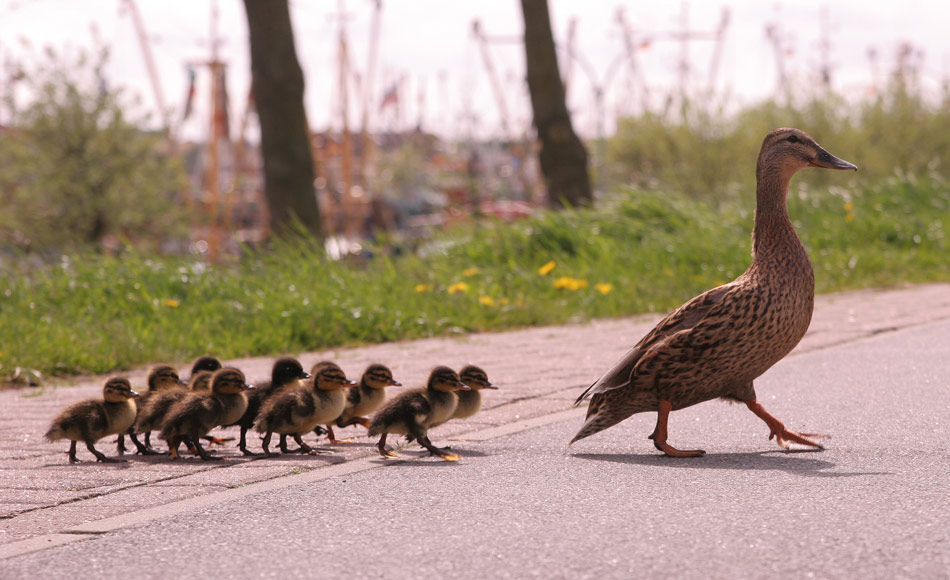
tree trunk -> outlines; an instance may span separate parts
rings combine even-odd
[[[320,217],[314,186],[315,173],[311,153],[309,132],[303,103],[304,77],[295,52],[293,32],[287,0],[244,0],[249,30],[253,94],[260,124],[265,188],[271,232],[277,235],[290,232],[297,222],[318,238],[322,237]]]
[[[586,149],[574,132],[566,104],[566,98],[559,70],[551,26],[547,0],[521,0],[525,26],[524,37],[528,86],[532,104],[534,122],[541,145],[540,162],[548,193],[549,204],[554,208],[588,205],[593,201],[587,168],[588,158]]]

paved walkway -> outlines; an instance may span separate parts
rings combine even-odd
[[[59,532],[111,517],[317,469],[374,455],[374,445],[357,426],[338,431],[338,435],[355,437],[356,444],[334,446],[332,455],[264,459],[243,457],[232,445],[218,451],[229,461],[208,463],[193,459],[172,463],[165,458],[128,456],[125,464],[99,464],[89,461],[85,449],[78,450],[83,463],[69,466],[65,453],[67,442],[48,443],[42,438],[50,420],[66,403],[101,393],[102,378],[94,378],[73,386],[0,392],[0,520],[0,545]],[[578,393],[618,358],[660,318],[649,316],[445,339],[431,339],[304,354],[299,357],[306,368],[327,357],[338,362],[350,376],[357,377],[369,362],[380,361],[392,367],[396,379],[410,386],[422,384],[432,366],[442,363],[458,368],[470,361],[484,367],[500,390],[487,393],[482,412],[470,420],[449,423],[432,432],[436,445],[461,435],[568,410]],[[950,284],[930,284],[890,290],[852,292],[818,297],[812,327],[793,355],[950,317]],[[226,361],[245,370],[251,382],[268,377],[271,358]],[[134,385],[144,385],[146,369],[128,374]],[[103,442],[97,447],[108,455],[114,454],[114,444]]]

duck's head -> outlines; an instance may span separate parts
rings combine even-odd
[[[796,172],[807,167],[815,167],[842,170],[857,170],[857,166],[833,155],[823,148],[809,135],[803,131],[793,128],[779,128],[770,132],[764,139],[757,163],[757,178],[761,180],[765,175],[774,175],[787,183]]]
[[[455,371],[448,367],[444,366],[439,366],[431,370],[426,389],[447,392],[459,390],[471,390],[471,388],[460,380],[459,376]]]
[[[120,377],[114,377],[107,380],[103,388],[103,395],[106,402],[120,402],[140,395],[133,390],[128,379]]]
[[[195,360],[191,368],[191,376],[193,377],[198,373],[202,371],[207,371],[214,372],[222,368],[222,364],[217,358],[210,356],[201,356]]]
[[[187,382],[182,380],[179,376],[177,372],[173,367],[166,365],[159,365],[152,368],[149,373],[147,381],[150,392],[170,388],[176,386],[182,386],[187,385]]]
[[[211,381],[213,374],[213,372],[205,370],[192,375],[189,384],[191,390],[198,392],[206,392],[211,391]]]
[[[296,359],[292,357],[282,357],[275,361],[272,368],[272,385],[275,386],[287,384],[297,380],[310,378],[311,374],[304,371],[300,362]]]
[[[211,378],[211,390],[217,394],[236,394],[249,389],[254,389],[255,386],[247,384],[244,373],[237,368],[229,367],[225,367],[215,372]]]
[[[499,388],[490,382],[485,371],[479,367],[472,365],[467,365],[460,371],[459,375],[460,381],[474,390],[490,389],[494,390]]]
[[[380,389],[392,386],[403,386],[400,382],[394,380],[391,370],[383,364],[375,363],[367,367],[362,376],[362,384],[374,388]]]
[[[326,361],[318,364],[314,366],[314,375],[313,379],[315,388],[320,390],[327,391],[337,390],[346,387],[356,385],[357,383],[347,378],[341,368],[334,363]]]

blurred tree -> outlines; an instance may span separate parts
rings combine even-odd
[[[270,217],[271,232],[279,234],[292,230],[297,222],[318,238],[322,237],[321,224],[314,186],[315,173],[311,154],[309,130],[303,102],[304,78],[295,50],[293,32],[287,0],[244,0],[249,30],[253,93],[260,123],[265,187]]]
[[[574,132],[566,104],[565,92],[560,75],[551,26],[547,0],[521,0],[525,26],[524,37],[528,86],[531,98],[534,122],[541,143],[540,162],[548,193],[549,204],[554,208],[588,205],[593,202],[587,166],[588,158],[586,149]]]
[[[23,76],[33,101],[19,112],[14,124],[0,139],[0,234],[0,248],[17,248],[27,251],[69,251],[84,248],[102,249],[104,242],[122,237],[132,242],[161,244],[178,235],[183,239],[187,234],[186,212],[175,201],[175,194],[186,188],[182,168],[164,148],[163,135],[145,131],[126,117],[120,92],[108,88],[103,70],[108,60],[108,50],[100,48],[69,58],[48,49],[42,59]]]

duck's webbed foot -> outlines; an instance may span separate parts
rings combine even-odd
[[[817,442],[812,440],[814,438],[829,438],[828,435],[813,433],[801,433],[787,429],[782,422],[766,411],[762,405],[756,399],[746,400],[746,406],[769,426],[770,430],[769,440],[775,438],[779,446],[785,449],[789,449],[792,442],[807,446],[813,447],[819,450],[825,450],[824,446]]]
[[[378,451],[383,458],[399,458],[402,457],[393,451],[386,448],[387,433],[383,433],[378,441],[377,446]]]
[[[667,443],[668,431],[668,418],[672,408],[672,403],[668,401],[660,401],[659,406],[656,426],[652,434],[648,438],[653,440],[654,446],[665,454],[670,457],[683,458],[701,457],[705,455],[705,451],[700,449],[692,450],[680,450],[673,447]]]

